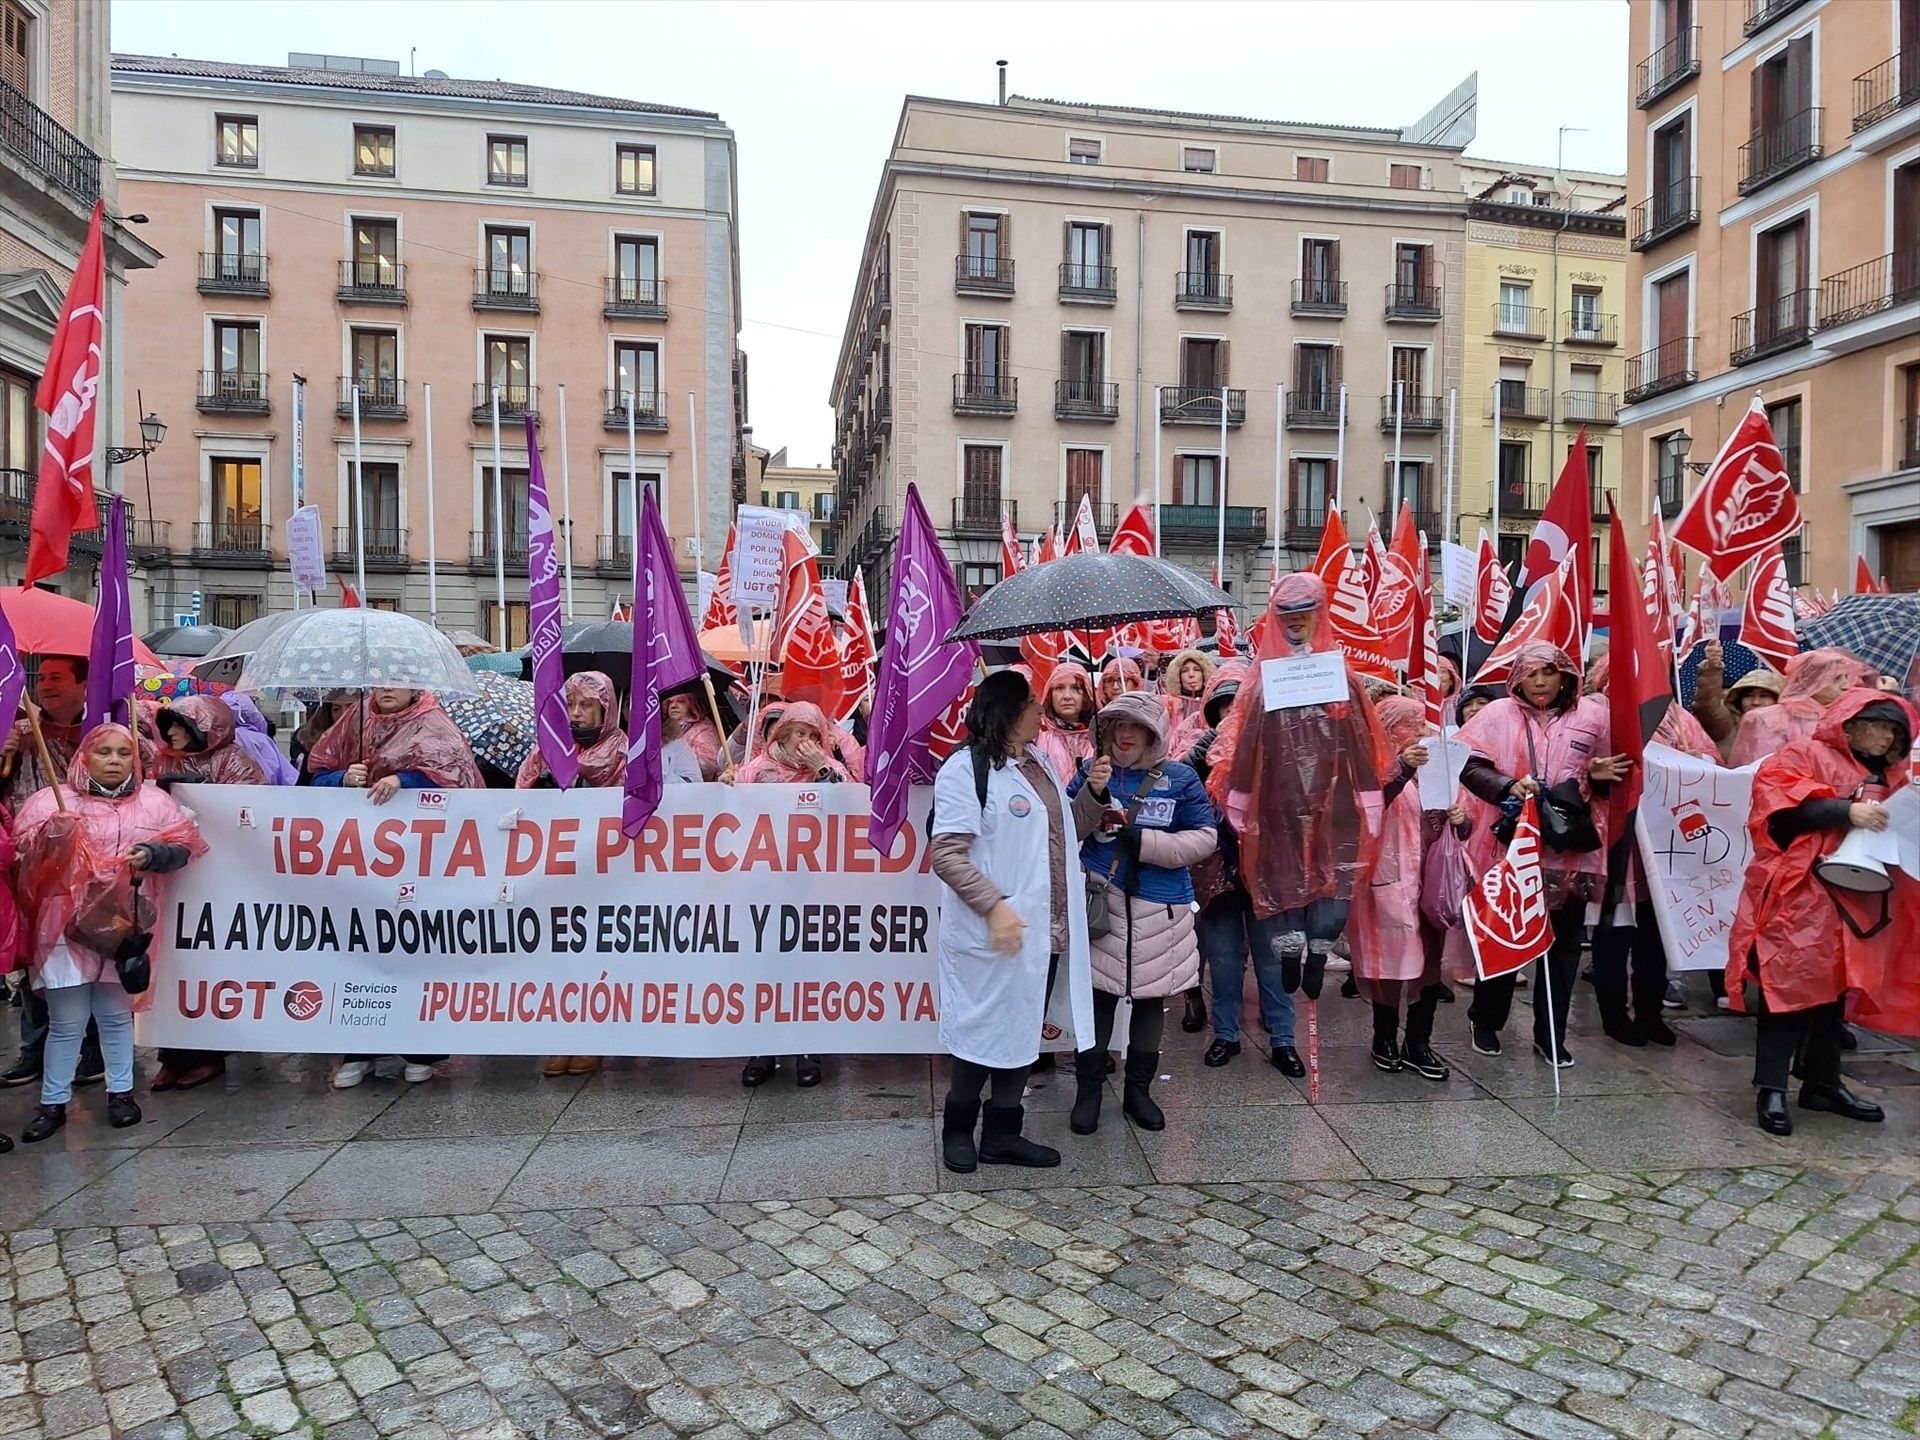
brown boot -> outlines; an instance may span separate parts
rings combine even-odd
[[[547,1078],[559,1078],[568,1074],[573,1057],[565,1056],[553,1056],[548,1059],[543,1068],[543,1075]]]
[[[573,1076],[589,1076],[596,1073],[600,1064],[599,1058],[590,1056],[575,1056],[570,1058],[566,1068],[566,1073]]]

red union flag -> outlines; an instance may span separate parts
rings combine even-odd
[[[1760,398],[1756,399],[1721,449],[1675,526],[1674,539],[1703,557],[1706,569],[1717,579],[1727,580],[1749,559],[1800,531],[1802,520],[1795,492]]]
[[[92,494],[98,391],[101,383],[104,289],[103,202],[96,201],[87,235],[35,397],[35,407],[46,415],[44,447],[40,462],[23,586],[65,570],[72,533],[96,529],[99,521]]]
[[[852,721],[860,703],[870,692],[873,680],[873,668],[878,659],[867,601],[862,568],[857,567],[848,588],[846,607],[846,634],[841,645],[843,697],[840,714],[832,718],[844,722]]]
[[[1010,511],[1003,507],[1002,522],[1002,578],[1010,577],[1023,569],[1023,557],[1021,543]]]
[[[1388,662],[1380,637],[1373,627],[1361,568],[1353,555],[1339,514],[1329,511],[1319,551],[1311,567],[1327,588],[1329,620],[1335,639],[1346,656],[1350,669],[1363,676],[1396,684],[1397,678]]]
[[[1854,594],[1868,594],[1881,593],[1882,587],[1876,581],[1864,556],[1857,553],[1853,590]]]
[[[1545,901],[1536,801],[1527,797],[1505,856],[1484,874],[1468,896],[1462,916],[1480,979],[1488,980],[1520,970],[1548,951],[1554,934]]]
[[[1380,571],[1379,585],[1370,597],[1370,617],[1374,628],[1382,638],[1389,663],[1403,674],[1414,668],[1418,648],[1416,594],[1426,589],[1427,575],[1426,551],[1414,523],[1410,503],[1404,501],[1394,525],[1391,546],[1381,550],[1378,560]],[[1377,530],[1369,536],[1370,546],[1378,540]]]
[[[1503,683],[1511,678],[1512,665],[1522,646],[1537,641],[1549,643],[1578,659],[1582,628],[1573,600],[1573,567],[1582,563],[1578,547],[1567,552],[1556,569],[1534,590],[1517,620],[1486,658],[1473,680],[1475,684]]]
[[[783,695],[789,700],[811,701],[830,717],[839,715],[845,689],[840,648],[829,618],[814,556],[796,531],[789,529],[782,534],[784,576],[771,653],[781,667]]]
[[[1231,608],[1221,608],[1215,612],[1215,630],[1216,650],[1218,658],[1223,659],[1237,655],[1237,620]],[[1217,587],[1221,582],[1221,574],[1217,564],[1212,573],[1212,582]]]
[[[1474,634],[1484,643],[1493,644],[1499,639],[1512,601],[1513,589],[1510,579],[1500,562],[1494,544],[1483,531],[1480,536],[1473,619]]]
[[[1648,550],[1642,568],[1642,599],[1655,641],[1664,655],[1671,657],[1674,647],[1679,598],[1672,581],[1660,517],[1656,512],[1650,524]]]
[[[738,623],[738,613],[732,597],[732,567],[736,542],[736,527],[730,526],[724,547],[715,581],[701,625],[703,631]]]
[[[1776,670],[1784,671],[1789,660],[1799,652],[1796,630],[1795,594],[1787,582],[1782,546],[1775,544],[1758,559],[1750,576],[1742,614],[1739,641],[1760,655]]]
[[[1098,537],[1089,492],[1083,492],[1080,497],[1073,524],[1060,553],[1064,556],[1083,552],[1099,552]]]

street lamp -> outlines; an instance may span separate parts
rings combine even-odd
[[[150,541],[156,533],[151,488],[151,475],[148,457],[157,450],[164,440],[168,427],[154,412],[146,411],[142,394],[136,390],[136,409],[145,413],[139,424],[142,443],[139,447],[107,447],[106,460],[109,467],[127,464],[137,457],[142,463]]]
[[[1689,432],[1682,430],[1666,437],[1665,444],[1669,454],[1676,464],[1698,475],[1705,475],[1711,467],[1708,462],[1691,462],[1686,458],[1690,453],[1693,441]]]

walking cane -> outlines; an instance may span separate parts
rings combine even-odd
[[[1561,1098],[1561,1081],[1559,1059],[1561,1043],[1557,1038],[1558,1032],[1555,1022],[1552,991],[1553,984],[1550,951],[1540,958],[1542,996],[1546,1005],[1549,1037],[1552,1048],[1550,1059],[1556,1100]]]

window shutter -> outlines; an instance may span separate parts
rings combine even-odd
[[[960,253],[964,254],[969,253],[969,240],[971,213],[964,208],[959,213],[958,221],[959,227],[958,245]]]
[[[1062,232],[1063,236],[1063,248],[1062,255],[1063,261],[1071,261],[1073,257],[1073,239],[1076,226],[1071,222],[1063,222]]]
[[[1790,119],[1806,112],[1811,107],[1812,39],[1810,35],[1791,40],[1787,46],[1786,57],[1785,93],[1781,105],[1782,119]]]
[[[1756,65],[1750,74],[1750,138],[1757,138],[1767,127],[1769,123],[1766,112],[1767,91],[1764,65]]]
[[[999,245],[999,258],[1004,261],[1011,258],[1010,223],[1010,216],[1002,212],[997,218]]]
[[[1080,377],[1076,374],[1072,366],[1072,336],[1070,332],[1062,330],[1061,335],[1060,366],[1060,377],[1069,382],[1077,381]]]
[[[1338,239],[1327,242],[1327,278],[1330,283],[1338,282],[1340,274],[1340,243]]]
[[[1229,384],[1229,340],[1221,339],[1216,344],[1216,372],[1214,377],[1215,387],[1223,387]]]
[[[1342,366],[1343,348],[1338,346],[1328,347],[1328,379],[1330,392],[1337,392],[1339,386],[1342,382]]]
[[[1297,458],[1288,461],[1288,497],[1290,510],[1298,511],[1300,504],[1300,462]]]
[[[1304,393],[1307,389],[1307,369],[1306,364],[1307,356],[1306,347],[1296,343],[1293,352],[1293,372],[1292,386],[1295,393]]]

